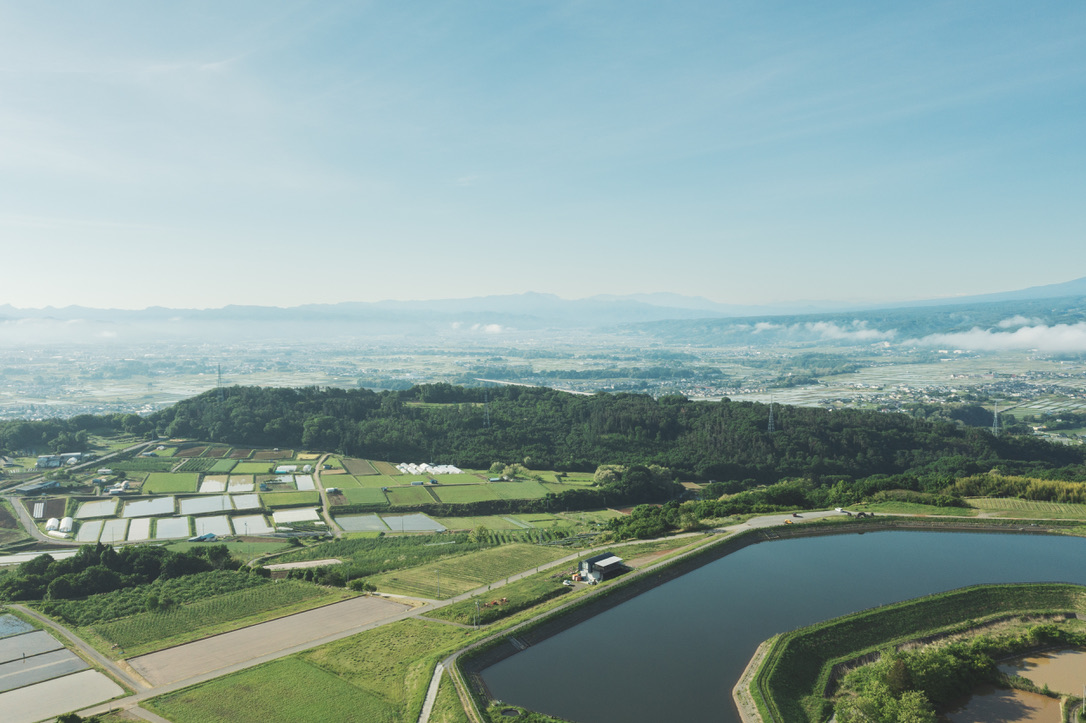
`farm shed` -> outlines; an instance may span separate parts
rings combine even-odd
[[[599,581],[614,577],[627,569],[622,559],[609,552],[606,552],[581,561],[580,570],[582,576]]]

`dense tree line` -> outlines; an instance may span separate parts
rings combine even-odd
[[[238,569],[241,563],[230,555],[225,545],[211,545],[194,548],[186,552],[176,552],[153,546],[127,546],[116,549],[99,543],[80,547],[75,556],[57,560],[46,553],[20,565],[15,572],[0,579],[0,600],[69,599],[143,585],[161,579],[171,579],[208,571]]]
[[[601,464],[662,465],[687,478],[743,480],[769,484],[790,477],[808,477],[821,485],[824,478],[903,474],[961,476],[999,469],[1011,474],[1082,465],[1086,458],[1081,448],[1054,445],[1034,438],[1009,435],[995,437],[986,430],[886,413],[778,406],[775,433],[767,432],[768,406],[749,402],[692,402],[679,395],[657,398],[638,394],[573,395],[543,388],[503,387],[486,390],[433,383],[398,392],[313,388],[291,389],[240,387],[227,388],[222,402],[214,391],[179,403],[148,418],[159,434],[254,446],[300,446],[388,460],[438,460],[472,468],[488,468],[495,460],[523,460],[530,468],[591,471]]]
[[[135,414],[88,415],[84,414],[65,419],[29,420],[14,420],[0,421],[0,453],[9,454],[38,454],[89,451],[89,434],[115,434],[122,433],[144,435],[154,431],[154,423]]]

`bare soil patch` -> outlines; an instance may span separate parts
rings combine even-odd
[[[197,446],[195,447],[191,447],[180,450],[175,454],[175,457],[185,457],[183,458],[199,457],[208,448],[205,446]]]
[[[220,635],[131,659],[131,666],[155,686],[180,681],[294,647],[350,631],[397,616],[410,609],[406,605],[377,597],[359,597]]]
[[[229,459],[247,459],[252,453],[254,451],[250,448],[234,448],[229,454]]]

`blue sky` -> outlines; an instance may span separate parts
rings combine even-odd
[[[442,298],[536,291],[568,297],[664,291],[753,304],[801,300],[894,301],[1008,290],[1086,276],[1086,5],[1080,2],[578,2],[512,0],[499,2],[0,3],[0,230],[4,260],[0,302],[19,306],[204,307]]]

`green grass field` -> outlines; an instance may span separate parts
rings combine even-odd
[[[384,475],[370,475],[366,476],[352,477],[358,486],[370,488],[394,487],[403,484],[403,477],[397,477],[395,478]]]
[[[211,466],[208,472],[215,474],[221,474],[231,472],[237,464],[236,460],[226,459],[219,459]]]
[[[1081,519],[1086,520],[1086,504],[1062,503],[1043,501],[1024,500],[1015,498],[971,498],[966,501],[976,509],[997,517],[1037,519]]]
[[[175,493],[196,492],[200,477],[198,473],[156,473],[149,474],[141,489],[144,494],[168,494]]]
[[[417,619],[408,619],[387,625],[302,653],[298,657],[340,677],[390,704],[399,715],[388,720],[415,723],[421,710],[423,699],[436,663],[449,653],[475,639],[482,634],[441,623]],[[341,720],[364,721],[380,721],[384,719],[354,716]],[[313,716],[304,720],[336,720]]]
[[[549,491],[545,485],[535,481],[525,481],[523,482],[510,482],[488,483],[487,486],[494,490],[502,499],[537,499],[545,497]]]
[[[555,577],[553,571],[545,571],[503,586],[488,597],[485,593],[482,598],[475,597],[433,611],[427,616],[467,625],[473,625],[477,620],[479,624],[488,624],[572,591],[572,588],[562,585],[562,575]],[[496,597],[506,597],[508,602],[498,606],[485,606],[486,602],[492,601]],[[480,605],[477,612],[476,601]]]
[[[389,505],[388,501],[385,495],[380,489],[360,488],[349,488],[341,490],[347,499],[349,504],[384,505]]]
[[[377,696],[337,676],[297,657],[290,657],[236,673],[196,686],[152,699],[144,703],[148,709],[176,723],[295,723],[299,721],[400,721],[394,706]]]
[[[268,462],[239,462],[231,471],[235,474],[265,474],[269,473],[273,465]]]
[[[414,486],[412,487],[390,488],[387,494],[388,500],[392,506],[411,506],[423,504],[431,504],[435,503],[435,499],[424,486]]]
[[[943,516],[974,516],[978,514],[977,510],[968,508],[943,507],[907,502],[890,500],[882,502],[857,504],[847,508],[851,511],[861,511],[878,512],[890,514],[909,514]]]
[[[341,489],[350,488],[360,488],[362,486],[355,477],[345,474],[337,474],[331,475],[326,472],[321,475],[321,481],[324,488],[336,487]]]
[[[381,590],[439,599],[448,598],[565,556],[569,551],[559,548],[538,546],[526,544],[511,544],[483,550],[475,553],[453,557],[416,567],[373,576],[369,580]]]
[[[105,641],[104,651],[108,651],[113,643],[119,645],[127,656],[138,655],[279,617],[351,597],[350,593],[343,589],[326,588],[298,581],[284,580],[179,605],[165,612],[145,612],[81,629],[81,634],[92,642]]]
[[[320,494],[316,491],[296,491],[292,492],[264,493],[259,494],[263,506],[270,508],[302,506],[318,506],[320,503]]]
[[[528,514],[515,514],[509,516],[537,528],[543,528],[547,529],[554,528],[564,528],[573,526],[569,522],[555,515],[540,513],[532,513]]]
[[[433,518],[449,530],[472,530],[482,525],[491,530],[514,530],[523,528],[500,516],[476,516],[472,517],[451,517]]]
[[[446,486],[442,485],[434,487],[433,490],[441,502],[449,504],[462,504],[466,503],[500,499],[498,492],[493,488],[494,484],[486,484],[465,485],[457,486]]]

